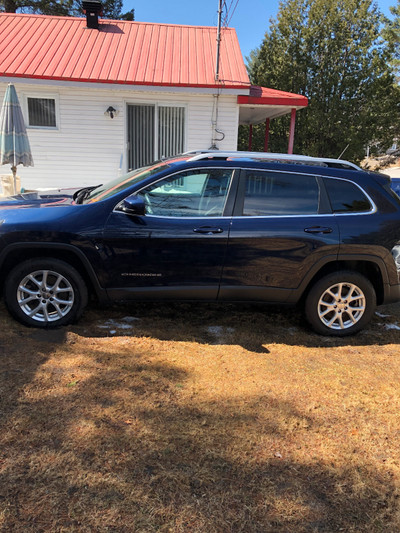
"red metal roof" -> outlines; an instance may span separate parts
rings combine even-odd
[[[100,20],[100,31],[86,28],[86,18],[60,17],[2,13],[0,17],[0,76],[72,81],[164,86],[249,88],[250,84],[235,30],[231,28],[223,29],[220,62],[220,83],[215,83],[216,37],[216,28],[121,21]]]
[[[287,106],[294,107],[305,107],[308,105],[308,101],[307,97],[301,95],[268,88],[251,85],[249,96],[237,96],[238,104],[257,105]]]

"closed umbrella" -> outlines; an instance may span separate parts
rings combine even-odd
[[[0,165],[10,164],[13,175],[14,183],[14,195],[16,192],[16,177],[17,165],[21,164],[26,167],[34,165],[29,142],[21,109],[16,91],[13,84],[9,84],[6,91],[2,107],[0,113]]]

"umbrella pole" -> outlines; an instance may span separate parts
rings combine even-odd
[[[17,191],[16,190],[17,186],[16,185],[16,174],[17,170],[16,166],[12,166],[11,168],[13,175],[13,181],[14,195],[15,195]]]

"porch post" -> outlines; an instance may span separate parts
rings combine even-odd
[[[289,135],[288,154],[293,154],[294,139],[295,123],[296,113],[296,109],[292,107],[291,114],[290,130]]]
[[[268,150],[269,134],[270,120],[268,117],[266,120],[265,127],[265,131],[264,148],[264,152],[267,152]]]
[[[251,123],[249,126],[249,132],[248,147],[248,151],[250,151],[252,150],[252,146],[253,130],[253,126]]]

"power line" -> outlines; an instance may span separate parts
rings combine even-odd
[[[232,12],[232,13],[227,24],[225,25],[228,27],[231,21],[236,9],[239,2],[239,0],[237,0]],[[232,0],[232,4],[233,2],[235,0]]]
[[[229,13],[232,7],[234,0],[231,0],[229,7],[229,8],[226,9],[226,12],[223,23],[224,26],[227,27],[227,24]],[[227,7],[226,4],[225,0],[224,3],[225,7]]]

